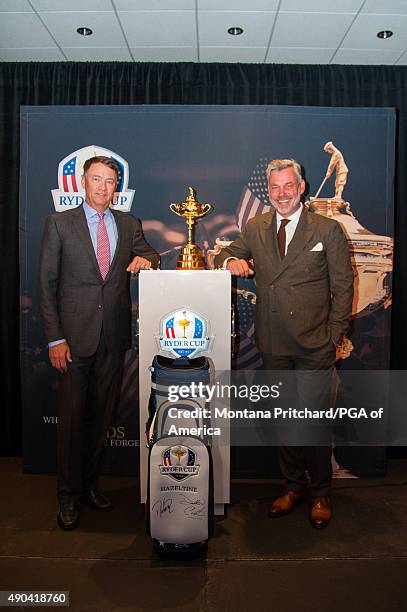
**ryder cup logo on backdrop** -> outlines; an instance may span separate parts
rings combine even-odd
[[[113,201],[112,208],[126,212],[130,212],[135,190],[128,189],[129,170],[127,161],[116,153],[100,146],[90,145],[69,154],[59,163],[58,170],[58,184],[59,188],[52,190],[52,194],[55,210],[59,212],[75,208],[80,205],[85,201],[85,195],[81,183],[81,178],[85,161],[90,158],[101,155],[108,157],[115,161],[119,168],[118,186]]]
[[[186,446],[177,445],[167,448],[162,455],[162,464],[159,466],[160,474],[167,475],[176,480],[179,481],[198,474],[200,466],[196,464],[196,455],[194,451]]]
[[[198,314],[185,308],[171,313],[164,317],[161,322],[160,339],[160,347],[162,351],[169,352],[177,358],[182,357],[192,358],[198,353],[208,350],[209,338],[207,335],[208,327],[207,322]]]

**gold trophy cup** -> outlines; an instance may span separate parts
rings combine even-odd
[[[186,319],[186,311],[184,311],[184,318],[179,321],[179,325],[183,328],[183,334],[182,338],[185,339],[186,337],[186,329],[189,325],[191,322],[190,320]]]
[[[205,260],[202,250],[193,242],[194,238],[194,227],[197,219],[202,217],[209,213],[213,210],[213,206],[207,203],[205,204],[201,203],[196,200],[196,190],[192,187],[188,187],[188,196],[185,202],[179,203],[170,203],[170,210],[176,214],[185,218],[188,229],[188,243],[181,249],[180,256],[177,262],[176,270],[205,270]]]

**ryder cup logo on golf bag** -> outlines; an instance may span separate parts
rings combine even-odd
[[[201,382],[205,385],[209,383],[209,361],[204,357],[193,359],[184,358],[171,359],[156,355],[152,365],[152,386],[149,407],[149,420],[147,424],[147,436],[149,447],[147,510],[147,530],[153,540],[153,546],[160,555],[185,558],[199,555],[206,551],[208,539],[213,535],[214,516],[212,455],[208,442],[203,433],[205,429],[205,399],[198,397],[169,401],[169,387]],[[170,431],[195,428],[199,435],[179,435]]]

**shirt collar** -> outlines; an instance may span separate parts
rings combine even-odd
[[[83,204],[83,208],[86,216],[87,221],[91,220],[93,217],[98,216],[98,212],[93,208],[85,201]],[[112,217],[112,213],[110,208],[108,208],[105,212],[105,219],[107,219],[110,217]]]
[[[303,206],[301,202],[300,206],[297,211],[296,210],[293,214],[288,217],[282,217],[278,211],[276,211],[276,215],[277,225],[279,225],[282,219],[285,218],[296,223],[298,223],[298,221],[302,212],[303,208]]]

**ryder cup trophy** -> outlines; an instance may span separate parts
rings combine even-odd
[[[209,213],[213,210],[213,206],[207,203],[205,204],[201,203],[196,200],[196,191],[193,187],[188,187],[189,194],[185,202],[179,203],[171,203],[170,206],[171,211],[180,216],[185,218],[188,229],[188,243],[181,249],[180,256],[177,262],[176,270],[205,270],[205,262],[202,250],[193,242],[194,238],[194,227],[197,219],[202,217]]]

